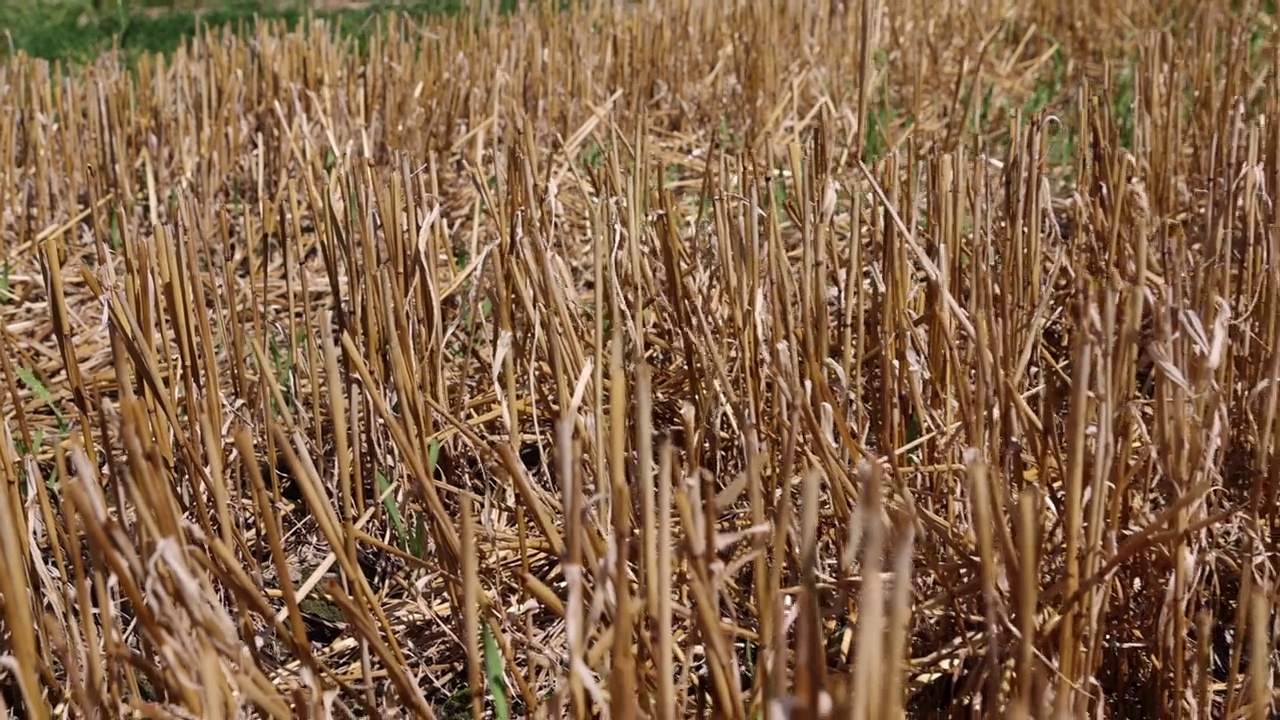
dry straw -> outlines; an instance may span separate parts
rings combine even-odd
[[[1257,3],[920,2],[678,2],[531,3],[513,16],[391,17],[359,44],[318,23],[205,32],[168,57],[143,57],[129,70],[111,56],[72,71],[20,56],[0,65],[0,314],[4,425],[0,440],[0,698],[10,713],[50,716],[479,717],[1267,717],[1273,714],[1275,533],[1280,441],[1280,248],[1274,200],[1280,173],[1279,59],[1272,17]]]

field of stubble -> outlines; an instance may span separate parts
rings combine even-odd
[[[809,3],[596,0],[560,10],[538,1],[511,15],[385,16],[353,38],[322,22],[207,30],[170,53],[57,66],[16,53],[0,66],[0,703],[21,717],[1079,718],[1265,718],[1274,714],[1280,410],[1280,53],[1270,3],[869,0]]]

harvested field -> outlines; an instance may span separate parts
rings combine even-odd
[[[17,54],[0,64],[0,553],[0,704],[20,717],[1223,718],[1274,717],[1280,409],[1280,53],[1271,3],[877,0],[807,3],[602,0],[440,16],[388,15],[355,39],[322,22],[207,30],[169,55],[107,56],[73,68]]]

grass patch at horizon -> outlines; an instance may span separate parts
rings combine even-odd
[[[19,51],[45,60],[84,63],[116,48],[131,60],[146,52],[169,54],[203,28],[251,26],[255,18],[284,21],[293,28],[310,18],[329,20],[342,35],[360,38],[368,34],[375,20],[393,12],[415,17],[456,13],[466,8],[466,0],[407,0],[403,2],[370,2],[341,7],[317,7],[301,2],[268,3],[257,0],[223,0],[180,4],[175,0],[109,1],[96,8],[91,0],[67,0],[60,2],[21,2],[0,6],[0,56],[12,57]],[[501,0],[496,4],[499,12],[509,12],[517,6],[515,0]]]

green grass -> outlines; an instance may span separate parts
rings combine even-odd
[[[465,7],[466,0],[410,0],[398,3],[374,2],[365,8],[337,10],[313,10],[303,2],[260,2],[256,0],[222,0],[194,3],[189,0],[103,0],[99,9],[91,0],[19,0],[15,2],[0,2],[0,56],[9,56],[20,50],[33,57],[75,63],[87,62],[118,46],[126,59],[133,59],[144,53],[171,53],[200,28],[250,25],[255,17],[285,21],[292,27],[309,16],[329,20],[341,34],[361,38],[374,26],[369,20],[393,11],[415,16],[455,13]],[[516,0],[500,0],[499,8],[503,13],[514,9]]]

